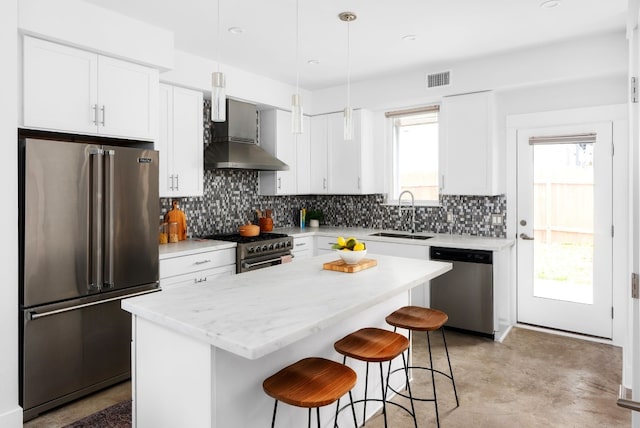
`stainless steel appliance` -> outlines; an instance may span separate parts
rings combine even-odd
[[[494,334],[493,313],[493,283],[492,252],[488,251],[437,247],[430,247],[430,259],[450,262],[454,265],[452,270],[430,281],[430,307],[444,311],[448,315],[449,319],[446,326],[464,330],[493,338]]]
[[[75,142],[23,137],[19,139],[20,283],[19,304],[22,323],[20,334],[20,403],[24,410],[24,420],[31,419],[44,411],[130,377],[130,353],[131,327],[130,314],[120,309],[120,300],[135,295],[158,291],[158,254],[157,227],[159,216],[158,189],[158,155],[157,151],[110,145],[99,142]]]
[[[204,169],[244,169],[270,171],[279,170],[289,170],[289,166],[266,151],[257,144],[258,128],[258,120],[257,107],[252,104],[231,99],[227,99],[226,105],[227,113],[227,119],[224,123],[212,123],[212,141],[206,146],[204,156]]]
[[[242,273],[271,266],[280,264],[292,257],[293,237],[284,234],[274,233],[263,233],[253,237],[244,237],[239,234],[227,234],[206,236],[205,238],[226,241],[236,242],[236,273]]]

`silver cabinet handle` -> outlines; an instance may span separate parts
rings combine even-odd
[[[171,183],[170,186],[170,190],[174,191],[175,190],[174,187],[174,175],[172,175],[174,174],[170,175],[170,179]]]
[[[205,276],[204,278],[194,279],[194,283],[198,283],[207,282],[207,278]]]
[[[357,187],[360,191],[361,187],[361,177],[358,177],[358,182]]]
[[[106,121],[106,107],[103,105],[100,109],[100,110],[102,114],[101,124],[104,128]]]
[[[300,246],[304,246],[308,244],[305,243],[299,243],[295,244],[296,247]]]
[[[522,239],[525,240],[533,240],[536,238],[528,236],[526,233],[522,233],[518,236]]]
[[[281,189],[281,179],[279,176],[278,181],[278,183],[277,188],[280,189]]]
[[[204,264],[209,263],[212,261],[208,259],[206,259],[201,261],[197,261],[193,264],[197,265],[201,265]]]
[[[176,181],[176,187],[175,185],[176,189],[174,190],[178,191],[179,189],[179,174],[177,174],[175,175]]]
[[[325,178],[323,178],[323,189],[327,189],[327,179]]]
[[[627,388],[620,384],[619,394],[617,402],[617,406],[629,409],[633,411],[640,411],[640,402],[627,399]]]
[[[94,104],[91,108],[93,112],[93,119],[92,121],[95,126],[98,126],[98,105],[96,104]]]

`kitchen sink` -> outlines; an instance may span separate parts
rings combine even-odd
[[[407,239],[426,240],[434,237],[433,236],[419,235],[391,232],[378,232],[368,235],[371,236],[389,237]]]

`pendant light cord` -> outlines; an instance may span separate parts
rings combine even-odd
[[[221,0],[218,0],[217,3],[217,55],[217,63],[218,61],[217,67],[217,71],[220,72],[220,61],[221,55],[220,34],[220,6]]]
[[[347,21],[347,107],[351,109],[350,96],[350,78],[351,72],[350,49],[350,21],[351,20]]]
[[[296,70],[296,93],[299,97],[299,0],[296,0],[296,50],[295,54]]]

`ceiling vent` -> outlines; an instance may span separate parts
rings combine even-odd
[[[442,71],[444,72],[432,73],[427,75],[427,89],[435,87],[446,86],[450,85],[450,71]]]

